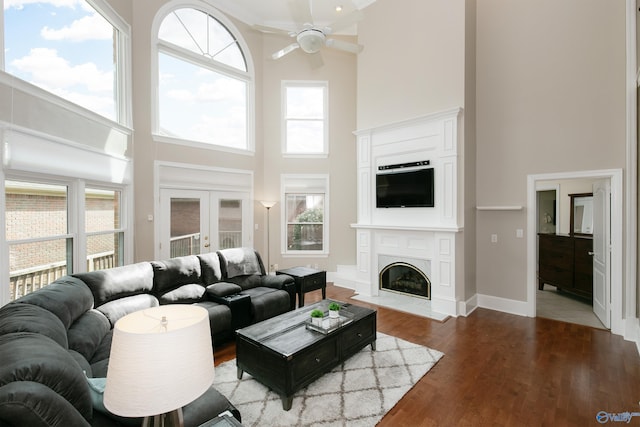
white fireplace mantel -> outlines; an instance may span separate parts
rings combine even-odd
[[[452,316],[459,315],[458,303],[461,299],[464,273],[463,255],[463,145],[458,141],[462,134],[460,118],[463,109],[457,108],[413,119],[355,132],[357,139],[358,207],[358,222],[351,225],[357,232],[357,258],[355,289],[358,294],[368,296],[379,296],[379,273],[384,266],[379,265],[379,259],[387,260],[396,256],[398,260],[409,258],[428,261],[431,268],[431,295],[430,310]],[[379,209],[375,207],[375,176],[379,166],[423,160],[429,160],[435,174],[435,206],[431,208],[391,208]]]

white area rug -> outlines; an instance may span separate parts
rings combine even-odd
[[[238,380],[235,359],[216,366],[214,386],[238,408],[242,416],[242,425],[250,426],[374,426],[402,397],[421,378],[431,369],[443,355],[441,352],[380,333],[377,333],[376,352],[368,346],[337,367],[294,395],[292,407],[289,411],[283,411],[281,397],[258,382],[245,372],[242,380]]]

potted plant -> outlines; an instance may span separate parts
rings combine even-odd
[[[339,316],[340,305],[339,304],[335,302],[331,302],[328,307],[329,309],[329,317],[332,318],[338,318]]]
[[[324,315],[323,311],[318,309],[313,309],[310,314],[311,318],[313,324],[317,326],[321,326]]]

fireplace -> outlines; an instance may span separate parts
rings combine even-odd
[[[379,278],[380,289],[422,297],[428,299],[431,297],[431,283],[428,277],[418,268],[408,263],[402,262],[396,262],[386,266],[380,273]]]
[[[357,223],[351,226],[357,230],[356,262],[352,286],[362,300],[404,311],[429,315],[436,314],[454,316],[467,312],[464,285],[464,214],[465,210],[463,141],[461,108],[453,108],[419,117],[356,131],[357,141]],[[376,177],[382,170],[428,160],[434,172],[434,207],[399,207],[377,208]],[[382,272],[390,266],[389,272]]]

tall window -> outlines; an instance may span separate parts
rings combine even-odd
[[[253,91],[253,83],[245,55],[238,39],[229,29],[230,23],[224,24],[209,12],[190,8],[180,8],[169,12],[159,25],[157,47],[158,69],[158,91],[156,135],[166,138],[170,142],[186,141],[248,151],[252,148],[250,126],[251,120],[250,101]]]
[[[328,175],[284,175],[282,182],[283,189],[285,230],[283,236],[285,243],[285,254],[328,254]]]
[[[328,105],[327,98],[328,86],[327,82],[300,82],[284,81],[283,86],[283,153],[291,155],[326,155],[328,151],[328,126],[327,119]]]
[[[98,270],[123,265],[124,243],[124,231],[121,224],[121,191],[117,190],[85,187],[85,230],[87,235],[86,242],[87,271]]]
[[[81,0],[56,1],[52,0],[2,0],[4,7],[4,66],[6,72],[112,120],[124,122],[123,72],[124,68],[120,63],[126,44],[122,28],[125,24],[114,26],[115,15],[104,1],[98,0],[91,3]],[[102,5],[102,10],[98,11],[92,4]],[[106,13],[110,15],[107,20]]]
[[[96,187],[84,187],[84,201],[75,195],[84,183],[76,180],[63,184],[22,180],[5,180],[5,220],[6,234],[9,250],[9,275],[10,301],[43,287],[63,276],[78,271],[92,271],[124,264],[124,229],[122,225],[122,191]],[[84,247],[74,244],[76,240],[86,242]]]

